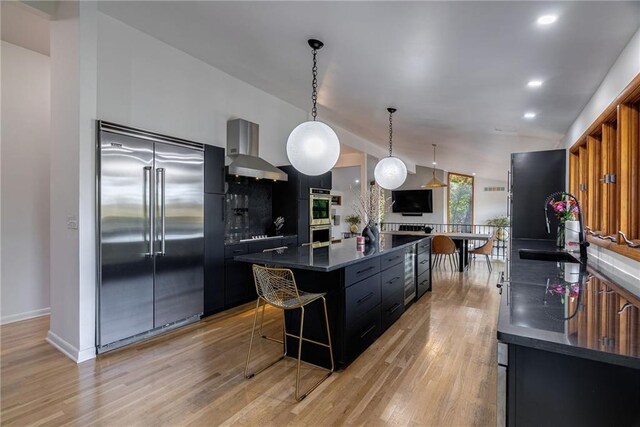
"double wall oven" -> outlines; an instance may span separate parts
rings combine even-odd
[[[331,203],[332,199],[329,190],[311,188],[310,192],[310,242],[316,247],[330,245],[331,239]]]

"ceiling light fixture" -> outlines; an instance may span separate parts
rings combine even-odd
[[[522,116],[526,119],[534,119],[536,117],[536,113],[532,112],[525,112],[524,116]]]
[[[290,134],[287,141],[286,149],[288,158],[295,169],[307,175],[316,176],[328,172],[336,164],[340,154],[340,144],[336,133],[326,124],[316,120],[317,112],[317,51],[325,45],[321,41],[309,38],[308,43],[312,49],[313,59],[312,76],[312,114],[313,120],[304,122],[297,126]]]
[[[537,21],[538,25],[548,25],[552,24],[556,22],[558,18],[557,15],[553,15],[549,14],[551,15],[544,15],[539,17]]]
[[[433,168],[432,175],[432,179],[426,183],[421,186],[421,188],[443,188],[449,186],[435,177],[435,168]],[[435,166],[436,162],[436,144],[432,144],[433,146],[433,159],[434,159],[433,163]]]
[[[405,182],[407,175],[407,168],[403,161],[392,155],[392,138],[393,134],[392,121],[392,114],[398,111],[394,108],[390,107],[386,109],[389,113],[389,156],[380,160],[375,167],[374,172],[375,181],[384,189],[389,190],[393,190],[399,187]]]
[[[533,88],[537,88],[542,86],[543,82],[542,80],[532,80],[527,83],[527,85],[528,87]]]

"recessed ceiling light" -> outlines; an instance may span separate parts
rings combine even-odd
[[[474,176],[476,176],[476,173],[474,172],[471,174]]]
[[[532,112],[527,112],[524,114],[524,118],[527,119],[532,119],[536,117],[536,113]]]
[[[527,83],[527,86],[533,88],[537,88],[542,86],[543,82],[542,80],[532,80]]]
[[[437,162],[432,162],[432,165],[437,165]]]
[[[355,181],[356,184],[360,183],[360,181],[361,180],[357,179]]]
[[[557,15],[543,15],[538,18],[537,23],[540,25],[548,25],[552,24],[557,21],[558,18]]]

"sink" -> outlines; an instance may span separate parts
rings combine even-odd
[[[531,249],[520,249],[519,252],[520,259],[537,260],[542,261],[561,262],[578,263],[581,262],[574,257],[574,256],[567,252],[559,251],[551,251]]]

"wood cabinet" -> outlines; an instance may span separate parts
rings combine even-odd
[[[633,248],[622,239],[622,233],[634,243],[640,243],[640,74],[629,85],[621,94],[600,116],[570,149],[569,168],[569,190],[578,197],[582,207],[585,224],[594,232],[587,237],[592,244],[604,247],[640,262],[640,248]]]

